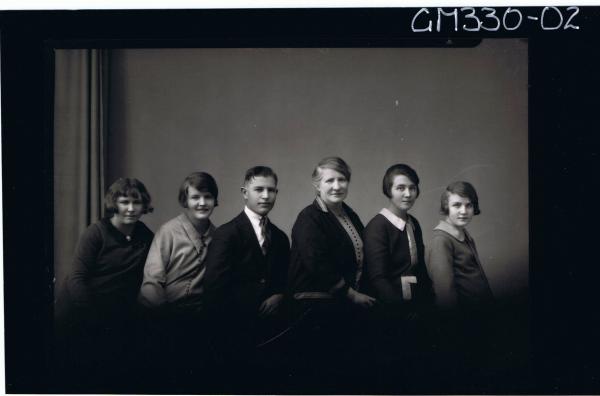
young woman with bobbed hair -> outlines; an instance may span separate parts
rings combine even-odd
[[[372,327],[371,338],[378,347],[378,360],[384,364],[390,359],[408,359],[408,354],[419,353],[419,359],[423,361],[424,341],[427,337],[425,319],[433,301],[430,280],[424,263],[424,244],[420,225],[416,218],[408,213],[419,196],[419,178],[415,170],[405,164],[396,164],[388,168],[383,178],[382,187],[383,193],[389,200],[387,207],[383,208],[368,224],[363,232],[365,249],[365,271],[367,282],[367,290],[380,302],[374,313],[375,322]]]
[[[436,305],[445,310],[459,309],[463,311],[483,308],[494,299],[486,276],[482,267],[474,241],[466,229],[474,216],[480,214],[479,202],[477,194],[474,188],[469,182],[458,181],[450,184],[443,193],[441,197],[441,213],[444,217],[434,229],[433,236],[429,249],[427,268],[433,283]]]
[[[105,196],[105,217],[87,228],[80,239],[76,250],[72,272],[67,279],[67,287],[71,300],[80,313],[80,317],[90,316],[107,319],[117,314],[126,315],[133,306],[141,283],[144,263],[154,234],[140,219],[144,214],[153,212],[150,195],[142,182],[134,178],[120,178],[110,186]]]
[[[66,278],[66,288],[68,305],[65,319],[61,317],[57,334],[57,346],[61,351],[61,364],[67,364],[64,374],[69,373],[68,381],[74,390],[79,389],[94,393],[107,393],[133,369],[136,353],[134,346],[138,338],[137,331],[136,298],[142,278],[144,264],[154,233],[139,219],[145,214],[153,211],[150,195],[142,182],[134,178],[120,178],[110,186],[105,196],[105,217],[87,228],[81,236],[75,252],[72,271]],[[101,367],[102,374],[97,370]]]
[[[417,174],[410,166],[403,164],[396,164],[387,169],[383,179],[383,193],[389,200],[388,206],[382,209],[366,226],[364,233],[366,263],[365,268],[370,287],[378,301],[397,314],[413,314],[417,304],[429,302],[431,297],[430,281],[425,267],[423,238],[420,225],[416,218],[408,214],[419,195],[419,179]]]
[[[161,226],[156,234],[145,264],[143,282],[140,290],[139,301],[145,306],[151,309],[159,309],[177,315],[194,315],[203,311],[203,283],[207,250],[215,228],[209,218],[217,205],[218,191],[215,179],[207,172],[193,172],[185,178],[179,189],[178,200],[183,209],[182,213]]]
[[[491,357],[500,356],[504,351],[496,350],[498,339],[495,335],[501,323],[495,318],[496,308],[488,280],[482,267],[474,241],[466,228],[473,218],[481,213],[477,192],[469,182],[458,181],[450,184],[442,194],[440,209],[443,218],[434,229],[426,263],[432,282],[438,314],[438,336],[439,352],[432,371],[439,369],[441,373],[448,374],[450,367],[457,377],[469,375],[474,384],[481,379],[471,375],[478,370],[492,373],[495,368],[489,366]]]
[[[179,188],[178,199],[183,212],[168,221],[159,228],[153,241],[145,264],[143,280],[139,289],[139,301],[143,307],[147,321],[146,347],[142,353],[145,357],[145,364],[149,365],[147,372],[156,386],[162,386],[174,380],[177,386],[185,387],[195,380],[188,376],[192,372],[205,372],[210,365],[204,289],[207,252],[212,241],[215,227],[209,219],[218,203],[218,188],[215,179],[207,172],[193,172],[184,179]],[[205,384],[209,379],[208,375],[204,379]],[[173,390],[172,384],[166,389]]]

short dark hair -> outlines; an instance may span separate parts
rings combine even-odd
[[[182,183],[179,190],[178,199],[180,204],[183,208],[187,208],[188,188],[192,187],[201,192],[208,192],[215,198],[215,206],[218,206],[218,188],[215,179],[209,174],[205,172],[193,172],[186,177]]]
[[[312,174],[312,178],[313,184],[319,183],[322,177],[322,169],[331,169],[340,173],[346,178],[349,183],[351,176],[351,169],[347,163],[343,159],[339,157],[332,156],[330,157],[326,157],[321,160],[314,169]]]
[[[403,175],[410,179],[415,185],[417,190],[417,198],[420,194],[419,183],[419,178],[415,170],[409,166],[405,164],[395,164],[388,168],[383,178],[382,185],[383,194],[387,197],[391,199],[391,191],[395,177],[399,175]]]
[[[270,167],[266,166],[254,166],[246,171],[244,179],[244,185],[251,181],[254,177],[271,177],[275,180],[275,184],[278,185],[278,178],[276,174]]]
[[[464,181],[458,181],[450,184],[443,193],[441,197],[441,202],[440,213],[444,215],[449,215],[449,194],[456,194],[462,197],[469,199],[473,205],[474,209],[474,215],[479,215],[481,212],[479,206],[478,200],[478,196],[475,189],[472,184]]]
[[[151,205],[151,198],[144,184],[139,180],[135,178],[118,178],[108,189],[104,198],[105,212],[105,216],[109,218],[118,212],[117,205],[117,199],[120,197],[132,197],[136,199],[141,199],[143,206],[143,214],[152,213],[154,209]]]

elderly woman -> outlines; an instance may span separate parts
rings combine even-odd
[[[450,184],[443,193],[441,197],[441,214],[445,216],[434,229],[433,238],[430,245],[427,266],[432,281],[435,295],[436,305],[443,309],[457,309],[461,311],[482,309],[494,299],[486,276],[481,265],[474,241],[466,229],[474,215],[480,215],[478,196],[473,186],[467,182],[459,181]]]
[[[352,338],[356,333],[357,317],[361,315],[361,308],[369,308],[375,304],[375,299],[359,291],[362,277],[363,253],[363,244],[362,237],[363,225],[357,214],[343,202],[347,195],[351,172],[345,161],[337,157],[327,157],[319,162],[313,172],[312,179],[317,195],[313,203],[302,210],[298,216],[292,230],[291,260],[288,280],[290,292],[297,308],[304,316],[304,321],[309,324],[304,343],[300,342],[300,348],[322,353],[330,352],[329,358],[336,357],[343,361],[344,356],[331,350],[351,348]],[[318,340],[316,344],[310,340]]]
[[[313,172],[312,179],[317,195],[313,203],[301,211],[292,229],[292,245],[290,271],[290,286],[295,300],[303,301],[336,299],[350,302],[361,307],[369,307],[374,304],[375,299],[358,291],[362,275],[363,255],[363,242],[361,237],[364,226],[356,213],[342,201],[347,197],[351,173],[349,166],[339,157],[327,157],[320,161]]]

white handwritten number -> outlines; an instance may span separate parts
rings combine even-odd
[[[572,6],[567,8],[567,11],[575,11],[568,19],[563,29],[566,30],[569,28],[571,28],[577,30],[579,29],[579,26],[575,25],[572,25],[571,22],[575,16],[579,13],[579,8],[574,6]]]
[[[475,14],[475,9],[472,7],[464,7],[460,9],[462,10],[461,11],[469,10],[470,12],[471,13],[465,15],[465,18],[470,18],[475,19],[475,23],[476,27],[471,28],[467,27],[467,23],[463,25],[463,29],[466,31],[480,31],[481,26],[481,22],[477,16]]]
[[[454,11],[450,13],[447,13],[440,8],[438,8],[437,24],[436,29],[437,27],[437,32],[440,32],[441,28],[441,15],[448,16],[454,16],[454,30],[457,31],[458,29],[458,14],[457,9],[454,9]]]
[[[523,19],[522,14],[518,9],[513,9],[509,7],[505,12],[503,18],[502,22],[505,29],[509,31],[515,30],[518,29],[521,24]],[[507,15],[510,13],[517,13],[519,20],[518,18],[518,23],[517,23],[511,28],[507,27],[506,21]]]
[[[405,300],[410,300],[412,299],[412,295],[411,284],[416,284],[417,280],[416,276],[401,276],[402,293],[404,301]]]
[[[542,29],[547,30],[555,30],[559,29],[562,24],[563,20],[562,14],[558,8],[556,7],[553,6],[549,7],[544,7],[544,8],[541,15],[541,25]],[[544,21],[545,16],[546,12],[550,9],[551,9],[555,10],[560,18],[560,21],[557,26],[551,27],[545,26]]]
[[[490,11],[489,13],[485,15],[485,17],[496,20],[496,25],[497,26],[488,28],[482,22],[481,27],[484,29],[488,31],[496,31],[500,29],[501,23],[500,19],[495,15],[496,11],[495,9],[487,7],[483,7],[481,11]]]
[[[413,32],[431,32],[432,30],[432,23],[430,19],[428,25],[426,28],[415,28],[415,21],[419,15],[423,12],[429,14],[429,12],[427,8],[421,8],[415,15],[412,20],[412,22],[411,27]]]

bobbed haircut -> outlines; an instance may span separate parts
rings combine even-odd
[[[419,183],[420,181],[416,171],[409,166],[405,164],[395,164],[388,168],[383,178],[382,183],[382,189],[383,193],[387,198],[391,198],[391,189],[392,189],[395,177],[399,175],[404,175],[414,183],[416,187],[417,191],[417,198],[420,194]]]
[[[178,197],[179,203],[183,208],[187,208],[188,190],[190,186],[201,192],[208,192],[215,198],[215,206],[218,206],[218,188],[215,179],[209,174],[205,172],[193,172],[184,179],[180,187]]]
[[[255,166],[248,169],[245,174],[244,181],[244,185],[248,184],[253,178],[258,177],[271,177],[274,179],[276,186],[278,183],[278,178],[276,174],[270,167],[266,166]]]
[[[117,203],[118,198],[123,197],[130,197],[141,200],[143,205],[143,214],[151,213],[154,209],[151,205],[151,197],[143,183],[139,180],[135,178],[119,178],[109,187],[104,197],[105,213],[105,217],[109,218],[118,212]]]
[[[472,184],[464,181],[458,181],[450,184],[442,194],[441,198],[441,202],[440,213],[444,215],[449,215],[449,198],[450,194],[456,194],[464,198],[468,198],[473,205],[474,209],[474,215],[479,215],[481,212],[479,206],[478,200],[478,196],[475,189]]]
[[[312,181],[315,185],[319,183],[322,178],[322,173],[323,169],[331,169],[340,173],[346,178],[349,182],[351,178],[351,169],[347,163],[343,159],[339,157],[332,156],[330,157],[326,157],[321,160],[314,169],[312,175]]]

